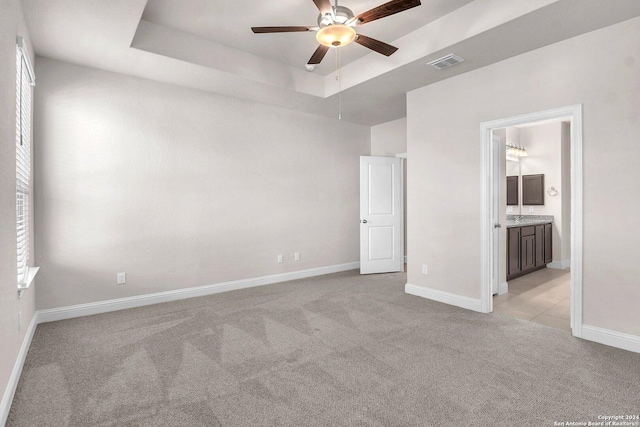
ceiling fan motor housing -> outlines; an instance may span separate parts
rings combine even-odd
[[[355,16],[353,12],[348,8],[343,6],[333,6],[333,14],[320,14],[317,21],[320,28],[335,24],[344,24],[350,20]]]

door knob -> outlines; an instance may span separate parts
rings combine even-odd
[[[494,228],[501,228],[501,224],[497,223],[495,225],[494,223]]]
[[[367,222],[366,218],[365,220],[362,220],[361,222],[366,224]]]

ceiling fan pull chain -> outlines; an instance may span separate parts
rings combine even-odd
[[[341,120],[342,118],[342,100],[341,85],[340,52],[340,46],[336,47],[336,79],[338,82],[338,92],[339,110],[338,119]]]

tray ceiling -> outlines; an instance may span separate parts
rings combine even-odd
[[[337,117],[337,85],[334,74],[335,59],[328,55],[321,67],[312,72],[304,71],[304,65],[317,46],[313,33],[252,34],[250,26],[285,25],[314,25],[318,13],[311,0],[284,0],[265,2],[249,0],[53,0],[22,0],[25,18],[36,55],[85,66],[159,81],[329,117]],[[640,0],[626,0],[422,0],[423,5],[361,27],[362,33],[395,45],[400,49],[388,58],[355,44],[343,48],[341,73],[342,77],[343,120],[366,125],[375,125],[406,116],[406,92],[545,46],[629,19],[640,15]],[[450,53],[460,55],[466,62],[440,71],[427,66],[427,62]],[[344,5],[359,13],[383,3],[375,0],[345,0]]]
[[[216,43],[275,61],[284,64],[302,69],[318,45],[314,32],[303,33],[253,34],[250,28],[254,26],[285,26],[289,25],[316,26],[319,12],[312,0],[290,0],[268,1],[243,0],[225,1],[196,0],[150,0],[145,7],[142,19],[152,23],[198,36]],[[390,43],[447,14],[473,0],[424,0],[421,6],[358,27],[358,31],[365,35]],[[350,8],[356,15],[382,4],[386,0],[344,0],[337,4]],[[341,49],[341,62],[344,66],[371,52],[360,45],[354,44]],[[335,55],[327,55],[324,62],[318,66],[314,72],[320,74],[327,74],[335,70]]]

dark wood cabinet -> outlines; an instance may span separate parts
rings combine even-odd
[[[551,263],[553,259],[552,254],[552,224],[544,224],[544,248],[545,246],[544,255],[544,260],[545,264],[547,263]]]
[[[524,272],[533,269],[535,266],[535,257],[534,253],[535,249],[535,238],[534,234],[529,236],[521,236],[521,271]]]
[[[507,229],[507,276],[516,275],[521,272],[520,255],[520,249],[521,231],[520,226],[516,228],[511,228]]]
[[[539,224],[541,225],[514,227],[507,229],[507,281],[539,269],[543,268],[552,261],[552,224]]]
[[[545,264],[545,250],[546,248],[544,239],[545,235],[545,225],[535,225],[535,266],[539,266]]]
[[[522,175],[522,188],[523,196],[522,205],[544,205],[544,174],[539,174],[535,175]]]
[[[519,205],[519,176],[507,176],[507,206],[515,205]]]

